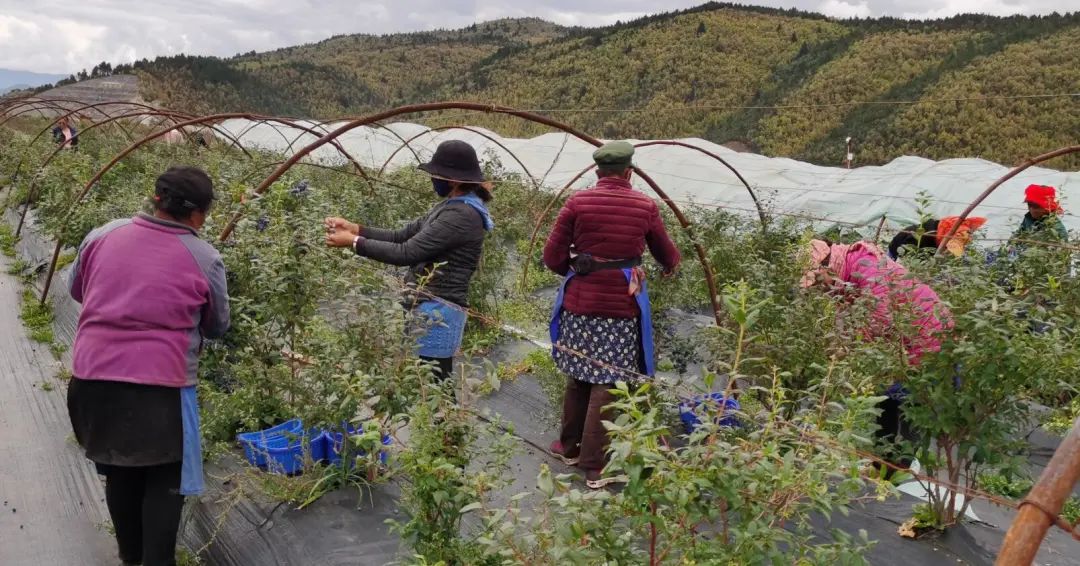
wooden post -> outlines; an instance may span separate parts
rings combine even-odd
[[[880,241],[880,237],[884,226],[887,220],[887,216],[883,214],[880,221],[875,234],[874,239],[874,243],[876,244]]]

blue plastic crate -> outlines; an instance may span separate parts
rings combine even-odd
[[[712,393],[696,396],[679,404],[681,420],[688,435],[692,433],[703,423],[697,414],[702,413],[713,416],[713,420],[718,426],[729,427],[739,426],[738,417],[733,413],[741,408],[737,400],[725,398],[724,393]]]
[[[305,432],[300,437],[291,439],[284,438],[270,441],[266,447],[267,470],[272,473],[287,475],[295,475],[303,472],[308,462],[318,462],[326,460],[326,444],[321,434],[314,438]]]
[[[302,436],[303,425],[300,419],[292,419],[265,430],[252,432],[241,433],[237,435],[237,440],[244,449],[245,457],[252,465],[262,468],[267,467],[266,452],[269,444],[279,448],[282,444],[282,440],[294,439]]]

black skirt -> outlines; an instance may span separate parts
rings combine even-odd
[[[89,459],[99,464],[119,466],[149,466],[180,462],[183,455],[183,432],[180,391],[176,388],[108,381],[72,378],[68,391],[68,410],[75,436]]]

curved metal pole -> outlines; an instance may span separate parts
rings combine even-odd
[[[403,149],[407,147],[411,149],[411,143],[423,136],[430,134],[430,132],[439,131],[433,128],[413,135],[409,138],[389,155],[380,168],[376,176],[381,179],[385,172],[385,171],[389,164],[398,153]],[[423,162],[422,160],[414,150],[413,152],[414,156],[418,164]]]
[[[164,111],[137,111],[130,114],[118,115],[103,121],[92,124],[79,133],[84,134],[96,128],[124,118],[146,116],[158,115],[176,120],[176,116],[170,112]],[[20,219],[15,232],[16,238],[20,235],[31,203],[36,195],[37,181],[39,180],[35,177],[31,182],[23,203],[23,209],[20,215]],[[43,169],[57,156],[66,148],[59,144],[53,151],[38,167],[38,171]]]
[[[168,113],[172,115],[184,117],[192,117],[192,115],[186,113],[153,107],[148,105],[136,104],[136,106],[144,107],[147,112],[155,112]],[[40,131],[28,144],[32,145],[54,126],[63,118],[69,116],[79,110],[75,110],[56,119]],[[134,116],[139,115],[136,113],[125,113],[121,116]],[[90,105],[87,107],[109,104],[113,103],[99,103],[96,105]],[[113,114],[107,114],[107,119],[114,118]]]
[[[58,112],[62,112],[67,109],[61,105],[53,103],[35,102],[23,106],[29,106],[12,113],[5,112],[5,116],[0,122],[0,126],[4,125],[9,121],[19,116],[33,112],[38,112],[44,115],[45,110],[53,110]],[[37,106],[39,105],[46,105],[43,107]]]
[[[376,123],[377,124],[370,124],[370,126],[384,130],[404,144],[408,142],[399,134],[385,125]],[[326,122],[315,122],[314,125],[320,129],[323,133],[330,133]],[[293,152],[296,141],[298,141],[301,136],[299,135],[288,144],[288,152]],[[418,162],[420,159],[419,155],[409,146],[410,153],[411,151]],[[338,150],[347,156],[349,155],[343,148]],[[346,121],[355,119],[357,118],[347,118],[337,121]]]
[[[44,98],[33,96],[28,96],[4,101],[0,99],[0,112],[5,113],[15,108],[29,105],[40,104],[44,104],[53,109],[67,109],[61,107],[62,104],[70,104],[81,105],[86,103],[84,101],[70,98]]]
[[[757,210],[763,230],[767,227],[767,217],[754,191],[746,180],[737,169],[719,155],[689,143],[673,140],[657,140],[644,142],[635,145],[637,148],[662,145],[682,147],[696,151],[710,157],[723,165],[733,173],[744,186],[752,199]]]
[[[262,119],[263,120],[254,121],[239,134],[236,137],[241,138],[247,134],[256,127],[267,124],[268,120]],[[272,127],[273,131],[282,138],[283,142],[288,143],[289,141],[287,137],[279,130],[276,127]],[[287,119],[280,119],[280,123],[288,124],[291,128],[295,125],[287,121]]]
[[[1001,185],[1034,165],[1065,155],[1080,152],[1080,145],[1073,145],[1064,147],[1027,160],[996,181],[974,200],[959,216],[959,220],[939,243],[937,253],[943,253],[948,243],[955,235],[960,228],[962,223],[974,209]]]
[[[408,147],[411,149],[411,143],[420,137],[433,132],[438,132],[456,129],[465,130],[485,138],[499,147],[513,158],[538,191],[541,188],[538,180],[528,169],[516,154],[507,148],[499,139],[476,128],[468,126],[458,125],[447,125],[433,128],[410,137],[405,143],[405,145],[400,146],[385,160],[378,173],[378,178],[382,177],[388,165],[401,149]],[[420,162],[419,157],[416,161]]]
[[[74,99],[25,99],[13,104],[6,105],[1,109],[5,117],[0,122],[0,127],[19,115],[35,111],[42,112],[47,109],[56,111],[67,116],[78,114],[86,109],[91,109],[105,117],[111,117],[110,113],[104,111],[99,107],[109,105],[124,105],[154,110],[158,109],[144,103],[121,101],[110,101],[88,104],[83,101]],[[16,108],[24,108],[18,112],[9,113]],[[64,104],[76,106],[75,111]]]
[[[73,102],[72,99],[55,98],[44,98],[31,94],[17,97],[7,98],[0,99],[0,109],[18,106],[25,103],[40,101]]]
[[[287,126],[294,129],[302,130],[301,134],[298,134],[297,138],[305,133],[315,136],[317,138],[321,137],[318,130],[299,124],[299,120],[295,120],[290,118],[285,118],[266,116],[260,116],[260,120],[252,121],[252,124],[242,130],[237,136],[238,139],[242,137],[255,127],[269,122],[273,122]],[[351,162],[361,176],[368,180],[369,185],[374,191],[374,186],[363,168],[358,162],[340,143],[335,140],[330,144],[341,154],[350,162]],[[286,143],[288,143],[291,150],[292,144],[296,142],[295,138],[291,144],[286,136],[276,128],[273,128]],[[325,127],[320,123],[315,125],[322,129],[323,134],[327,133]]]
[[[1074,423],[1070,432],[1057,449],[1035,485],[1020,504],[1019,511],[1008,530],[995,564],[1000,566],[1031,565],[1050,526],[1056,523],[1080,541],[1080,536],[1071,525],[1067,525],[1059,516],[1065,503],[1080,478],[1080,417]]]
[[[295,163],[309,153],[353,129],[404,114],[451,109],[468,110],[509,115],[561,130],[597,147],[603,144],[599,140],[563,123],[535,113],[504,107],[468,102],[436,102],[403,106],[348,122],[330,133],[297,152],[262,182],[255,190],[255,194],[262,194]],[[694,247],[701,262],[710,292],[710,302],[713,307],[718,326],[722,322],[720,305],[714,276],[703,247],[695,242]],[[692,232],[691,223],[667,194],[643,171],[636,170],[639,175],[672,211],[683,228]],[[233,230],[240,217],[240,213],[236,213],[225,227],[220,237],[222,241],[226,240]]]
[[[232,146],[239,149],[250,159],[255,159],[246,148],[232,133],[225,130],[217,124],[212,121],[211,122],[202,124],[220,134],[226,139],[232,141]],[[166,133],[172,129],[179,129],[181,133],[187,136],[184,125],[178,125],[165,132]]]
[[[346,157],[354,166],[356,170],[356,175],[364,179],[368,186],[368,195],[374,195],[377,190],[374,180],[369,176],[367,172],[349,152],[336,140],[333,143],[340,153]],[[317,138],[322,137],[312,130],[305,130],[295,136],[288,144],[288,151],[290,155],[294,150],[293,148],[295,144],[305,133],[309,133]],[[330,133],[324,123],[316,122],[314,125],[325,135]],[[296,123],[293,127],[300,127]]]
[[[521,288],[524,292],[528,276],[529,262],[531,261],[540,229],[554,205],[563,194],[575,183],[579,180],[587,173],[595,169],[596,165],[591,164],[576,175],[561,189],[556,194],[548,203],[538,218],[531,236],[528,250],[523,267],[521,282]]]
[[[44,98],[31,96],[7,101],[0,101],[0,112],[5,112],[13,108],[25,105],[42,104],[48,104],[54,108],[63,104],[83,105],[88,104],[84,101],[79,99],[65,98]],[[110,103],[125,104],[131,106],[149,109],[156,109],[155,107],[143,103],[131,101],[106,101]],[[107,112],[96,110],[102,114],[108,116]]]
[[[47,132],[58,123],[61,119],[69,116],[74,113],[80,111],[77,109],[57,118],[40,131],[34,137],[26,147],[13,175],[11,179],[17,179],[30,148]],[[144,107],[149,111],[157,111],[168,112],[168,110],[158,109],[151,106],[138,103],[134,103],[133,106]],[[98,106],[112,104],[112,102],[105,102],[92,105],[87,105],[86,107]],[[134,141],[129,131],[124,129],[125,133],[130,141]],[[103,111],[99,110],[97,111],[108,116],[108,119],[114,116]],[[182,113],[175,112],[176,115],[190,117],[190,115]]]
[[[721,157],[713,153],[688,143],[671,140],[656,140],[635,144],[635,148],[663,145],[682,147],[698,151],[721,163],[734,173],[746,188],[754,202],[757,210],[763,231],[767,229],[767,218],[754,192],[748,183],[737,170]],[[532,259],[540,229],[554,205],[572,185],[589,171],[595,168],[595,163],[584,169],[573,178],[570,182],[554,195],[538,218],[531,237],[526,258]],[[527,279],[529,264],[527,260],[523,267],[521,285],[524,290]],[[640,171],[636,169],[640,176]]]
[[[225,113],[199,117],[177,123],[170,127],[151,133],[129,146],[118,154],[85,185],[72,202],[72,207],[69,211],[74,209],[97,182],[114,166],[126,156],[143,145],[163,136],[173,130],[191,125],[206,124],[225,119],[234,118],[257,119],[262,116],[245,113]],[[41,304],[45,304],[62,247],[62,237],[58,237],[53,253],[41,298]],[[240,148],[248,157],[252,157],[243,146],[239,144]],[[215,130],[218,128],[212,125]]]
[[[379,128],[389,133],[403,143],[412,154],[418,163],[421,162],[421,158],[419,155],[412,147],[405,143],[405,139],[399,134],[395,131],[391,129],[387,126],[379,123],[371,124],[371,125]]]

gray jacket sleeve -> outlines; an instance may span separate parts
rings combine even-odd
[[[460,245],[461,236],[467,233],[477,219],[477,212],[466,206],[446,206],[434,211],[421,221],[414,222],[409,228],[418,222],[422,224],[415,234],[402,242],[382,241],[364,238],[358,242],[355,250],[357,254],[388,264],[402,266],[410,266],[434,261],[446,251]]]
[[[201,329],[204,337],[213,339],[222,337],[229,329],[231,322],[231,314],[226,279],[226,271],[222,258],[218,254],[206,274],[210,287],[210,299],[204,307],[201,322]]]
[[[360,234],[363,238],[378,241],[397,243],[403,243],[417,234],[421,229],[428,216],[414,220],[400,229],[395,230],[367,227],[362,227]]]
[[[226,278],[226,270],[220,254],[213,246],[193,235],[184,235],[180,238],[191,253],[208,282],[209,288],[209,295],[207,303],[202,308],[199,325],[202,336],[209,339],[220,338],[229,330],[231,317]]]

